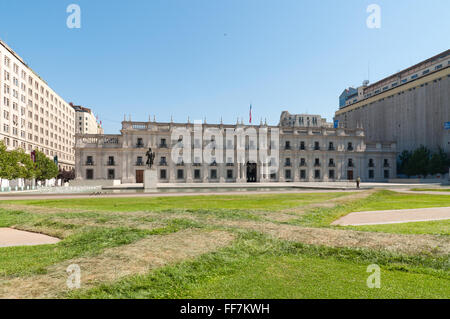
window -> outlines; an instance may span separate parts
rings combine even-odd
[[[166,141],[167,140],[163,138],[161,139],[160,148],[166,148],[167,146]]]
[[[199,179],[201,178],[200,171],[199,169],[195,169],[194,172],[194,179]]]
[[[160,161],[159,165],[161,166],[165,166],[167,165],[166,158],[167,157],[163,156],[161,158],[160,156]]]
[[[216,169],[212,169],[210,172],[210,178],[213,179],[217,179],[217,171]]]
[[[227,179],[232,179],[233,177],[233,170],[229,169],[228,171],[227,169]]]
[[[306,170],[300,170],[300,178],[302,179],[306,179]]]
[[[305,158],[301,158],[300,165],[301,166],[306,166],[306,159]]]
[[[143,139],[142,138],[138,138],[137,141],[137,147],[140,148],[144,147]]]
[[[143,158],[142,156],[138,156],[137,158],[136,165],[139,166],[143,166],[144,162],[143,164]]]
[[[86,179],[89,180],[93,180],[94,173],[93,169],[87,169],[86,172]]]
[[[383,167],[386,167],[384,168],[389,167],[389,163],[388,159],[384,159]]]
[[[184,179],[184,170],[182,169],[178,169],[177,172],[177,179]]]
[[[369,162],[368,166],[370,167],[374,167],[374,160],[373,159],[369,159]]]
[[[369,170],[368,174],[369,172],[368,176],[369,174],[369,179],[374,179],[374,170]]]
[[[113,169],[108,169],[108,173],[107,178],[110,180],[115,179],[115,170]]]
[[[300,150],[305,150],[305,142],[303,141],[301,141],[300,146]]]
[[[329,175],[328,173],[329,179],[335,179],[335,171],[333,170],[329,170]]]
[[[334,159],[332,158],[330,158],[329,161],[329,167],[335,167]]]
[[[347,151],[353,151],[353,147],[352,142],[349,142],[348,145],[347,149],[349,150]]]
[[[166,179],[167,177],[167,173],[166,169],[161,169],[160,172],[160,179]]]
[[[390,178],[390,174],[389,170],[384,170],[384,177],[385,179],[389,179]]]
[[[314,178],[316,179],[320,179],[320,170],[315,170],[314,173]]]
[[[315,141],[317,142],[314,142],[314,150],[320,150],[320,147],[319,142]]]
[[[285,144],[285,149],[287,150],[291,149],[290,142],[291,141],[286,141]]]
[[[290,167],[291,165],[291,163],[290,158],[286,158],[285,161],[285,165],[286,167]]]
[[[108,157],[108,161],[107,165],[109,166],[113,166],[115,165],[114,156],[110,156]]]
[[[334,150],[334,146],[333,142],[329,142],[329,150]]]
[[[348,159],[348,167],[354,167],[353,160],[352,159]]]
[[[319,158],[315,158],[315,161],[314,166],[320,166],[320,162]]]
[[[271,181],[272,180],[276,180],[276,173],[271,173],[270,176]]]
[[[90,166],[94,164],[93,161],[93,157],[91,156],[87,156],[86,165],[90,165]]]
[[[289,170],[285,170],[285,179],[291,179],[291,170],[287,169]]]

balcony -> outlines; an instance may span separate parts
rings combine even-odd
[[[353,169],[354,165],[353,163],[352,163],[348,163],[348,167],[352,167]]]
[[[166,166],[169,164],[165,161],[160,161],[158,165],[161,166]]]
[[[116,165],[115,161],[108,161],[106,165],[109,166],[116,166]]]
[[[210,163],[210,166],[217,166],[217,162],[216,161],[212,161],[214,162]]]
[[[315,146],[313,150],[315,151],[319,151],[320,150],[320,146]]]
[[[355,149],[351,146],[348,146],[347,150],[349,151],[353,151]]]
[[[335,149],[335,147],[331,146],[329,148],[328,146],[328,151],[334,151]]]
[[[203,164],[199,163],[193,163],[192,166],[197,167],[201,166]]]
[[[384,163],[383,167],[385,168],[389,168],[391,166],[387,163]]]
[[[94,162],[92,161],[88,161],[84,164],[87,166],[94,166]]]
[[[142,143],[137,143],[136,146],[136,148],[144,148],[144,144]]]
[[[329,162],[328,167],[336,167],[336,164],[334,163],[330,163]]]
[[[290,162],[287,162],[283,165],[286,167],[291,167],[292,166]]]
[[[320,162],[316,162],[314,165],[314,167],[320,167],[321,165],[321,163]]]
[[[230,167],[234,166],[234,163],[226,163],[226,166]]]
[[[179,162],[175,165],[178,166],[184,166],[184,164],[185,166],[184,161],[180,162]]]
[[[370,163],[369,162],[368,167],[372,168],[375,167],[374,163]]]
[[[161,143],[160,145],[159,143],[159,148],[168,148],[168,145],[165,143]]]
[[[307,165],[307,163],[305,162],[301,162],[300,165],[300,167],[306,167]]]
[[[135,166],[144,166],[144,162],[140,161],[139,161],[135,163]]]
[[[285,145],[284,149],[287,150],[291,150],[291,146],[289,145]]]

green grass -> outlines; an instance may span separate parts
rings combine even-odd
[[[188,228],[225,229],[236,233],[237,238],[232,245],[190,260],[160,268],[141,276],[130,276],[117,282],[100,284],[92,289],[76,291],[60,297],[85,298],[450,298],[449,256],[439,256],[431,252],[420,255],[409,256],[367,249],[334,248],[313,246],[273,239],[258,233],[243,229],[208,224],[208,217],[219,219],[271,220],[272,214],[259,215],[259,212],[275,212],[328,201],[352,193],[312,193],[308,194],[280,194],[172,197],[98,198],[59,200],[30,200],[5,203],[33,206],[33,211],[12,211],[0,208],[0,227],[16,227],[20,229],[34,229],[52,234],[59,233],[64,234],[62,242],[54,245],[0,248],[0,276],[9,278],[47,272],[49,266],[74,258],[98,255],[108,248],[122,246],[148,236],[169,234]],[[302,226],[319,227],[331,227],[330,223],[341,216],[357,211],[450,206],[450,197],[443,195],[403,194],[389,191],[378,191],[366,198],[344,202],[332,208],[312,208],[288,223]],[[336,228],[408,234],[428,234],[449,235],[450,221],[428,222]],[[382,270],[381,289],[366,288],[366,267],[371,264],[379,264]],[[49,211],[48,208],[62,208],[63,210]],[[145,212],[136,215],[130,212]],[[282,223],[274,218],[273,223]]]
[[[430,188],[432,189],[428,188],[414,188],[410,190],[415,191],[425,191],[442,192],[450,192],[450,188]]]
[[[409,194],[403,194],[391,191],[381,190],[362,200],[352,201],[341,204],[331,208],[314,208],[309,211],[298,219],[290,222],[292,224],[314,227],[327,227],[335,220],[352,212],[371,211],[383,210],[400,209],[428,208],[433,207],[445,207],[450,206],[450,198],[446,195]],[[391,226],[389,232],[398,233],[402,233],[402,230],[397,231],[397,227]],[[431,235],[437,230],[432,229]]]
[[[61,208],[68,208],[99,211],[122,212],[147,211],[161,211],[174,209],[197,210],[236,210],[269,211],[278,211],[295,207],[307,205],[312,203],[321,202],[351,194],[352,193],[311,193],[309,194],[270,194],[248,195],[221,195],[199,196],[165,197],[104,198],[67,199],[57,200],[40,200],[10,201],[5,203]]]
[[[76,298],[450,298],[450,278],[446,269],[446,259],[434,260],[417,257],[407,257],[364,250],[341,249],[318,247],[268,239],[260,235],[247,233],[231,247],[202,256],[196,260],[162,268],[143,276],[133,276],[115,283],[72,293],[69,297]],[[369,289],[366,285],[367,275],[367,266],[375,263],[381,266],[381,289]]]
[[[443,235],[450,236],[450,219],[448,220],[431,221],[423,222],[395,223],[395,224],[372,225],[356,226],[349,226],[341,227],[344,229],[352,229],[361,231],[382,232],[389,233],[412,234],[424,234]]]

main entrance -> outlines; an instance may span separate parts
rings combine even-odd
[[[350,181],[354,179],[353,172],[352,170],[348,170],[347,175],[347,179]]]
[[[257,181],[257,164],[248,162],[247,165],[247,182],[250,183],[256,183]]]
[[[136,183],[143,183],[144,181],[144,171],[142,170],[136,170]]]

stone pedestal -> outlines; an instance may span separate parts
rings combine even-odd
[[[150,191],[152,190],[156,191],[158,179],[157,172],[155,169],[146,169],[144,172],[144,188],[146,191]]]

